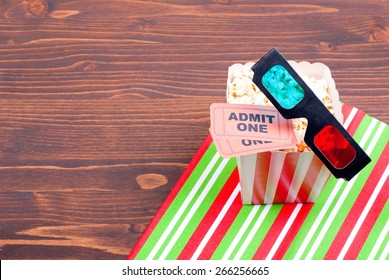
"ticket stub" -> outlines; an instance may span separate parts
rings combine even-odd
[[[211,117],[210,115],[211,123],[210,132],[220,155],[224,157],[229,157],[254,153],[290,148],[294,147],[296,142],[292,127],[291,120],[284,119],[275,108],[267,106],[239,104],[213,103],[210,109]]]
[[[290,143],[284,143],[258,140],[250,139],[240,139],[236,138],[232,139],[221,137],[219,138],[213,138],[216,147],[219,153],[222,157],[227,158],[235,156],[239,156],[262,152],[278,150],[283,149],[294,147],[296,143],[293,138]]]

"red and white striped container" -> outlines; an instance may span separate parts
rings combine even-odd
[[[299,152],[269,151],[265,152],[237,157],[238,168],[239,172],[242,198],[243,204],[263,204],[286,203],[307,203],[315,201],[330,176],[330,172],[312,151]],[[339,100],[339,95],[336,89],[334,80],[332,78],[330,70],[327,66],[321,63],[298,62],[288,61],[291,65],[299,74],[303,74],[318,79],[325,79],[329,86],[329,93],[332,99],[334,114],[340,123],[343,123],[343,116],[341,110],[341,104]],[[227,86],[232,81],[234,70],[237,65],[236,63],[229,68],[228,75]]]

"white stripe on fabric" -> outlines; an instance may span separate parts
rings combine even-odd
[[[376,242],[374,246],[367,259],[368,260],[374,260],[376,256],[378,251],[385,239],[385,238],[389,233],[389,220],[387,220],[387,221]],[[387,254],[389,249],[387,248],[389,244],[386,244],[385,248],[383,252],[384,254],[386,251],[386,255],[383,254],[382,253],[380,258],[383,257],[385,258]]]
[[[316,231],[320,225],[329,208],[336,196],[342,185],[345,181],[343,179],[339,179],[330,195],[314,223],[310,229],[306,237],[303,242],[294,258],[295,259],[301,259],[302,256],[304,252]]]
[[[346,182],[346,181],[342,179],[338,179],[338,181],[335,185],[327,200],[313,224],[296,254],[293,259],[301,259],[301,258],[305,251],[313,236],[317,230],[325,216],[340,189],[344,182]],[[344,127],[347,129],[356,113],[357,112],[354,113],[349,115],[347,119],[344,124]],[[350,181],[354,182],[356,177],[359,175],[357,175]],[[369,135],[365,134],[366,139]],[[376,125],[374,124],[373,128]],[[367,141],[367,139],[366,140],[363,141]]]
[[[269,211],[271,207],[271,204],[267,204],[255,223],[255,224],[250,231],[247,237],[245,238],[244,242],[234,258],[236,260],[240,260],[241,256],[242,256],[254,237],[265,218]]]
[[[301,209],[303,205],[304,204],[300,203],[296,205],[296,206],[288,220],[277,239],[273,245],[271,249],[266,258],[266,260],[271,260],[279,247],[281,243],[284,239],[289,230]]]
[[[375,188],[372,194],[364,208],[358,220],[350,234],[340,253],[338,257],[338,259],[343,259],[350,247],[362,224],[370,210],[372,206],[388,177],[389,173],[389,166],[388,164],[383,174]],[[379,133],[377,133],[377,135],[381,135],[383,130]],[[386,125],[384,123],[383,129]],[[376,136],[377,140],[380,138]],[[374,143],[374,147],[375,145],[377,143]]]
[[[165,241],[184,212],[205,180],[209,174],[220,157],[217,152],[215,154],[198,180],[193,187],[191,191],[176,213],[166,229],[165,230],[156,244],[153,249],[147,257],[146,260],[152,260],[158,252]]]
[[[209,229],[199,245],[191,258],[191,260],[197,260],[200,255],[207,244],[217,228],[218,227],[236,198],[239,195],[241,187],[239,182],[236,187],[225,204],[210,228]]]
[[[388,258],[389,256],[389,243],[386,243],[385,247],[380,257],[379,256],[379,260],[384,260]],[[389,233],[389,228],[388,230],[388,235]]]
[[[339,199],[336,203],[333,209],[330,214],[314,243],[310,249],[306,258],[307,259],[312,259],[312,258],[327,232],[335,218],[339,210],[343,204],[357,179],[361,173],[356,174],[346,185]],[[373,119],[363,137],[360,143],[360,147],[364,147],[378,121],[379,120]],[[376,136],[380,137],[380,134],[377,132]],[[375,143],[371,143],[369,147],[373,145]]]
[[[250,213],[246,219],[244,223],[227,250],[224,255],[223,254],[222,260],[228,260],[233,251],[241,239],[243,235],[249,226],[256,214],[263,205],[253,205],[251,210]]]
[[[225,158],[227,159],[223,159],[208,183],[201,193],[200,195],[195,202],[195,204],[191,207],[189,212],[185,217],[185,218],[177,230],[168,244],[165,248],[161,255],[159,259],[161,260],[165,259],[170,252],[173,247],[178,239],[182,234],[184,230],[191,220],[203,201],[206,197],[208,193],[212,188],[215,182],[219,176],[222,172],[224,168],[229,161],[229,159]]]
[[[348,127],[351,123],[358,111],[358,109],[354,107],[353,107],[347,119],[344,123],[343,125],[345,128],[349,128]]]

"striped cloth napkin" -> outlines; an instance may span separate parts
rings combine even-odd
[[[191,259],[237,260],[252,259],[360,259],[364,260],[373,259],[389,260],[389,166],[389,130],[388,125],[345,103],[342,108],[345,119],[345,127],[371,158],[372,162],[349,182],[331,176],[315,203],[299,204],[245,205],[241,202],[239,177],[235,158],[224,159],[219,156],[210,136],[208,136],[140,239],[126,259],[144,260]]]

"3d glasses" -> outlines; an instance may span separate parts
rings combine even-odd
[[[274,48],[251,67],[254,73],[253,81],[261,90],[277,109],[283,117],[287,119],[305,117],[308,121],[308,126],[305,135],[304,141],[326,166],[336,178],[342,178],[349,180],[365,167],[371,160],[368,156],[324,105],[279,52]]]

